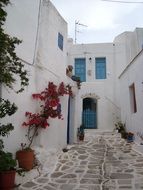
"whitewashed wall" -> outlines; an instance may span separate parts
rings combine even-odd
[[[117,113],[121,111],[120,110],[118,111],[119,107],[115,104],[114,89],[115,81],[114,83],[115,75],[114,71],[115,67],[115,58],[114,54],[115,52],[115,48],[113,43],[93,44],[81,44],[73,45],[71,39],[69,39],[68,44],[68,64],[73,66],[74,69],[74,59],[77,58],[85,58],[86,60],[86,82],[82,82],[80,91],[79,92],[76,97],[75,118],[75,139],[76,137],[77,127],[79,127],[82,121],[82,110],[83,98],[86,97],[90,97],[96,99],[97,97],[97,128],[101,130],[113,130],[114,126],[114,122],[116,121]],[[107,79],[99,80],[101,79],[95,79],[95,58],[97,57],[106,57],[107,69],[106,67],[107,75]],[[88,70],[91,70],[91,75],[88,75]],[[73,72],[74,74],[74,70],[73,68]]]
[[[124,85],[126,85],[127,84],[120,83],[119,75],[120,77],[120,75],[134,58],[137,54],[141,51],[143,42],[143,29],[141,28],[136,28],[134,31],[130,32],[125,32],[117,36],[114,40],[114,44],[115,44],[114,48],[115,54],[114,53],[115,61],[115,66],[114,70],[115,74],[115,84],[114,88],[115,92],[115,102],[118,107],[119,107],[120,111],[125,108],[123,108],[121,103],[123,95],[122,94],[122,89]],[[123,124],[126,120],[126,116],[122,117],[122,119]],[[125,79],[128,80],[128,78]]]
[[[40,15],[39,27],[38,38],[38,43],[36,51],[36,62],[39,66],[47,69],[55,75],[57,79],[59,82],[59,78],[65,80],[66,74],[65,76],[66,70],[66,60],[67,54],[66,56],[67,48],[67,24],[56,9],[51,2],[47,0],[43,0],[41,4]],[[59,32],[61,33],[64,39],[63,52],[58,46],[58,34]]]
[[[136,28],[134,31],[130,32],[125,32],[119,35],[114,39],[115,49],[116,65],[116,69],[117,71],[116,76],[118,77],[125,68],[139,52],[142,48],[143,40],[143,28]]]
[[[58,84],[63,81],[63,82],[67,83],[66,70],[66,52],[67,28],[67,24],[57,11],[54,6],[49,2],[51,1],[44,0],[41,5],[40,14],[39,28],[38,37],[38,42],[36,52],[36,64],[38,68],[38,70],[36,76],[36,85],[37,91],[41,91],[48,83],[48,81],[52,81],[57,84]],[[50,127],[46,130],[42,130],[41,133],[38,138],[37,144],[44,147],[45,148],[49,148],[53,147],[58,148],[64,147],[66,146],[67,134],[67,115],[68,97],[66,96],[61,98],[62,108],[62,112],[64,119],[65,120],[54,119],[50,119]],[[58,47],[58,35],[59,31],[63,36],[64,40],[63,51]]]
[[[39,9],[40,0],[11,0],[11,4],[7,7],[7,11],[8,13],[5,28],[8,33],[12,36],[15,36],[21,40],[22,40],[22,44],[20,44],[17,48],[17,54],[19,57],[32,64],[33,62],[34,57],[35,47],[37,32],[38,23]]]
[[[142,47],[143,41],[143,28],[137,28],[132,32],[126,32],[116,37],[114,41],[116,49],[117,50],[115,55],[116,57],[116,62],[115,73],[116,71],[115,93],[116,103],[119,103],[119,105],[121,112],[121,119],[123,123],[126,123],[127,131],[131,131],[135,133],[135,139],[137,143],[141,142],[141,140],[137,135],[137,133],[143,134],[142,128],[143,112],[143,105],[142,100],[143,86],[142,82],[143,82],[142,72],[143,68],[143,61],[142,63],[143,57]],[[135,85],[135,89],[137,108],[137,112],[132,114],[131,107],[129,87],[134,83]],[[140,149],[138,150],[143,152],[143,148],[138,148]]]
[[[10,134],[9,136],[4,138],[4,141],[5,149],[8,151],[15,153],[15,151],[19,149],[21,143],[25,143],[27,141],[25,136],[26,134],[26,128],[22,127],[22,124],[25,120],[25,112],[28,111],[35,112],[36,108],[36,105],[34,101],[32,101],[31,94],[36,90],[35,87],[35,81],[34,83],[35,77],[35,70],[33,66],[25,65],[25,67],[29,73],[29,77],[30,81],[28,88],[27,86],[25,90],[23,93],[16,94],[15,92],[4,87],[2,89],[2,96],[4,99],[8,99],[16,104],[18,108],[18,110],[14,115],[10,116],[8,116],[1,121],[4,123],[12,123],[14,126],[14,130],[10,132]],[[14,88],[17,89],[18,83],[15,86],[14,84]]]
[[[25,136],[26,134],[26,129],[22,128],[22,124],[25,119],[25,112],[28,111],[35,112],[36,108],[36,105],[34,101],[32,101],[31,94],[36,91],[35,76],[35,68],[33,64],[34,58],[36,38],[38,23],[39,0],[32,1],[26,0],[24,1],[12,0],[10,5],[7,8],[7,13],[8,13],[6,22],[5,27],[6,32],[11,36],[15,36],[21,40],[22,40],[22,43],[18,46],[17,47],[16,51],[18,56],[23,60],[24,60],[23,64],[25,65],[25,68],[28,72],[29,81],[29,85],[25,90],[23,93],[17,94],[13,91],[4,87],[2,89],[2,97],[6,99],[6,98],[13,102],[18,106],[18,110],[15,114],[10,117],[5,118],[3,121],[4,123],[8,122],[12,122],[14,126],[14,130],[11,132],[9,136],[4,138],[5,143],[5,149],[11,152],[15,153],[15,151],[19,149],[21,143],[25,143],[27,140]],[[15,89],[18,89],[19,85],[18,81],[14,86]]]
[[[40,1],[36,0],[24,0],[26,1],[18,0],[12,0],[12,5],[7,8],[8,16],[5,28],[10,35],[17,36],[18,38],[23,40],[23,42],[17,49],[18,56],[24,61],[25,66],[28,71],[30,82],[30,84],[23,93],[17,95],[14,92],[8,91],[4,88],[2,90],[2,97],[7,98],[16,103],[19,108],[17,113],[11,117],[5,119],[13,123],[15,127],[15,130],[11,132],[10,136],[5,139],[5,149],[10,151],[14,153],[15,151],[19,149],[21,142],[26,142],[25,133],[26,135],[26,129],[22,128],[21,125],[25,119],[25,111],[29,111],[34,112],[38,109],[36,101],[31,98],[32,93],[40,92],[47,87],[49,81],[53,82],[58,85],[62,81],[66,83],[73,83],[66,75],[66,56],[67,24],[57,11],[50,1],[46,0]],[[66,96],[61,98],[62,112],[64,120],[54,119],[50,119],[50,127],[42,131],[37,138],[35,142],[36,145],[41,146],[47,149],[50,148],[62,148],[66,146],[67,136],[67,114],[68,96]],[[62,52],[58,45],[58,31],[62,34],[64,38],[64,47]],[[17,88],[18,83],[14,86]]]
[[[142,73],[143,67],[143,49],[142,51],[139,55],[126,69],[122,74],[120,77],[120,83],[121,89],[120,87],[121,106],[121,112],[122,120],[126,122],[126,126],[128,131],[131,131],[135,133],[136,137],[136,141],[140,142],[138,141],[142,140],[137,137],[137,133],[140,132],[142,135],[143,133],[142,125],[143,117],[143,103],[142,99],[143,91],[143,77]],[[129,86],[133,84],[134,82],[135,86],[135,90],[137,107],[137,111],[136,113],[132,113],[131,108],[130,99]]]

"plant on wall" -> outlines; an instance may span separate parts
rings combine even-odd
[[[39,113],[36,113],[26,112],[25,115],[26,116],[28,120],[22,124],[27,127],[28,127],[28,131],[27,135],[29,142],[28,148],[29,147],[31,146],[35,136],[39,135],[38,134],[39,129],[43,128],[44,129],[48,127],[49,125],[48,119],[50,118],[54,118],[63,119],[62,117],[61,110],[60,96],[63,96],[67,94],[71,96],[72,96],[72,92],[70,86],[65,86],[63,82],[61,82],[59,86],[55,85],[53,82],[49,82],[48,86],[45,90],[40,93],[36,94],[32,94],[33,99],[35,99],[41,102],[42,103],[40,107],[41,107],[41,109]]]
[[[77,76],[73,75],[72,70],[73,70],[73,66],[72,65],[68,65],[68,67],[66,69],[66,75],[72,79],[74,81],[76,81],[78,89],[80,89],[81,85],[81,81],[79,76]]]
[[[20,60],[17,56],[15,51],[16,45],[20,44],[21,42],[20,40],[15,37],[12,37],[5,33],[3,27],[6,20],[7,12],[6,14],[6,9],[5,9],[8,4],[10,4],[10,0],[1,0],[0,3],[0,91],[1,93],[2,86],[12,89],[16,92],[18,93],[23,91],[24,87],[28,85],[27,71],[24,69],[24,65],[22,64]],[[16,160],[14,159],[13,158],[11,153],[4,151],[4,148],[3,137],[8,136],[10,133],[14,128],[13,124],[11,123],[3,124],[5,123],[0,123],[0,138],[1,136],[0,143],[0,189],[12,189],[14,184]],[[4,118],[4,117],[13,115],[16,111],[17,110],[17,106],[9,101],[0,97],[0,118]],[[11,171],[7,174],[9,175],[13,175],[8,178],[13,180],[12,181],[11,183],[10,180],[3,182],[4,177],[3,175],[7,173],[5,172],[10,170]],[[20,88],[16,91],[13,86],[16,82],[16,81],[20,81]],[[7,183],[10,182],[10,184]]]
[[[17,56],[15,50],[17,44],[18,46],[21,42],[18,38],[9,36],[10,35],[6,34],[3,28],[4,23],[6,19],[7,14],[5,10],[5,6],[9,4],[11,2],[8,0],[1,0],[0,3],[0,69],[1,73],[0,78],[0,84],[5,84],[3,85],[10,87],[8,88],[13,88],[13,84],[16,82],[17,78],[18,77],[19,77],[21,86],[20,85],[20,89],[16,92],[20,92],[24,90],[24,86],[27,86],[28,84],[27,72],[28,71],[24,70],[24,66],[21,62],[20,60]]]
[[[17,106],[13,103],[12,105],[9,100],[5,100],[1,98],[0,101],[0,118],[4,118],[6,115],[10,116],[14,114],[16,112],[17,108]],[[0,124],[0,136],[4,137],[9,135],[10,134],[10,130],[11,132],[14,128],[15,127],[11,124],[13,123],[9,123],[5,124]],[[0,149],[1,151],[4,147],[3,142],[0,138]]]
[[[25,86],[29,85],[28,84],[27,72],[28,71],[24,70],[24,66],[20,61],[20,60],[17,56],[15,51],[16,45],[17,45],[22,42],[21,41],[15,37],[11,37],[7,34],[5,32],[3,28],[3,26],[5,22],[7,14],[5,10],[5,7],[11,2],[8,0],[1,0],[0,3],[0,72],[1,70],[0,79],[0,87],[1,89],[2,85],[10,88],[13,89],[13,85],[19,77],[20,81],[20,87],[17,91],[17,93],[23,91]],[[6,116],[7,115],[11,115],[15,113],[17,109],[16,105],[8,100],[3,100],[5,99],[0,98],[0,118],[2,118]],[[14,127],[11,123],[7,124],[1,124],[0,122],[0,136],[4,136],[8,135],[10,131],[14,129]],[[0,140],[0,147],[3,147],[2,142],[2,140]]]
[[[27,119],[28,120],[24,122],[22,126],[28,127],[27,128],[27,132],[26,137],[28,138],[29,144],[23,143],[21,143],[21,147],[22,149],[17,151],[16,153],[16,157],[18,161],[20,167],[26,170],[31,170],[34,166],[34,159],[35,161],[34,154],[34,150],[31,149],[31,146],[35,137],[36,137],[41,129],[46,129],[49,125],[48,119],[51,118],[55,118],[64,119],[62,118],[61,109],[60,96],[64,96],[66,94],[70,94],[71,96],[71,90],[70,86],[65,86],[63,82],[58,86],[53,83],[54,82],[49,82],[48,86],[45,90],[40,93],[36,94],[32,94],[33,99],[34,99],[40,102],[40,111],[37,113],[26,112],[25,115]]]

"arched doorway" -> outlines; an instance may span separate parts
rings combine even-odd
[[[97,127],[97,100],[92,98],[84,98],[83,101],[83,106],[82,119],[82,123],[83,123],[85,128],[88,129],[96,129]]]

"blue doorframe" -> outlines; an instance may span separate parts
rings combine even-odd
[[[83,100],[83,107],[82,118],[82,122],[84,125],[86,129],[97,129],[97,115],[96,111],[97,103],[95,99],[90,98],[86,98],[84,99]]]
[[[67,144],[69,144],[70,140],[70,97],[69,95],[68,102],[68,110],[67,123]]]

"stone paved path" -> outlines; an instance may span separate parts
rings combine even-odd
[[[31,181],[24,184],[19,187],[20,190],[28,190],[26,189],[35,190],[129,190],[143,190],[143,156],[132,150],[131,147],[132,145],[127,143],[122,139],[120,138],[119,134],[105,133],[99,132],[101,133],[95,133],[88,134],[84,142],[80,142],[71,146],[68,152],[59,154],[58,161],[54,170],[51,174],[45,174]]]

